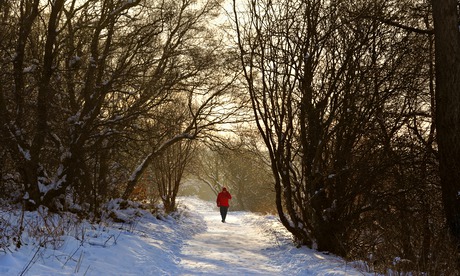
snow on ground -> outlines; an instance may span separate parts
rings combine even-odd
[[[95,224],[83,223],[74,227],[59,239],[35,241],[24,233],[22,237],[24,244],[19,250],[11,247],[4,252],[0,251],[0,275],[326,275],[330,276],[341,275],[373,275],[368,273],[361,272],[350,264],[337,257],[323,254],[306,248],[295,248],[290,241],[289,236],[274,216],[262,216],[247,212],[229,212],[226,223],[221,222],[219,211],[214,204],[190,197],[179,198],[180,214],[178,221],[171,217],[155,217],[146,211],[129,209],[121,212],[132,220],[131,224],[113,223]],[[29,219],[37,213],[26,213],[25,220]],[[0,212],[0,219],[7,215]],[[39,242],[47,247],[38,246]]]
[[[301,275],[364,275],[366,274],[352,267],[340,258],[323,254],[319,252],[305,248],[295,248],[291,242],[290,236],[274,216],[262,216],[248,212],[229,212],[226,223],[222,223],[219,212],[213,203],[207,203],[199,200],[186,198],[182,203],[189,206],[193,211],[202,216],[207,229],[186,241],[182,248],[180,257],[184,275]]]

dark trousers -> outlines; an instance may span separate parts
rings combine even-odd
[[[222,222],[226,222],[225,221],[227,215],[228,209],[230,207],[226,206],[220,206],[220,213],[222,218]]]

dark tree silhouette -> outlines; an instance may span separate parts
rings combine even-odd
[[[436,72],[436,121],[437,139],[439,155],[439,165],[444,209],[448,225],[452,234],[460,244],[460,107],[460,43],[459,20],[458,1],[454,0],[432,0],[434,26],[435,34]]]

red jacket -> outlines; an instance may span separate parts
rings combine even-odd
[[[222,206],[229,207],[229,199],[233,198],[232,197],[230,193],[224,188],[223,191],[218,194],[216,202],[218,207]]]

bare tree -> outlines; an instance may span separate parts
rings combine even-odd
[[[187,166],[189,165],[190,161],[194,154],[195,142],[190,140],[182,140],[168,147],[156,156],[149,166],[151,174],[151,182],[146,184],[155,189],[164,206],[164,210],[168,213],[172,212],[176,210],[176,198],[183,180],[183,176]],[[155,133],[169,133],[169,135],[173,135],[182,131],[180,129],[187,117],[187,106],[183,100],[177,97],[176,101],[170,103],[161,113],[157,115],[159,119],[154,127]],[[156,141],[152,136],[151,142]]]
[[[436,66],[436,121],[437,141],[439,153],[439,158],[440,174],[444,207],[447,223],[453,236],[460,242],[460,198],[459,194],[460,188],[460,135],[460,111],[458,107],[460,103],[460,63],[458,62],[460,55],[460,35],[458,29],[458,20],[459,16],[458,7],[458,1],[454,0],[445,0],[441,1],[432,1],[435,38]]]
[[[172,212],[176,210],[176,198],[178,194],[180,186],[182,183],[185,169],[193,153],[192,142],[190,141],[182,141],[184,142],[177,143],[169,148],[161,154],[153,164],[154,177],[153,180],[156,185],[160,197],[163,203],[165,211],[168,213]]]
[[[260,212],[266,212],[274,210],[274,201],[273,179],[270,171],[270,167],[265,161],[263,156],[267,152],[255,152],[247,141],[237,141],[238,137],[233,137],[232,146],[226,145],[213,145],[213,147],[200,147],[194,156],[193,167],[190,173],[195,178],[209,187],[213,192],[216,197],[223,187],[227,187],[232,194],[232,208],[238,210],[244,210]]]
[[[352,227],[361,223],[366,216],[383,210],[389,199],[385,196],[390,188],[392,192],[406,183],[397,172],[409,166],[404,152],[418,143],[405,138],[410,120],[420,110],[418,92],[423,91],[426,79],[417,69],[425,66],[424,56],[419,56],[416,45],[421,42],[417,37],[401,29],[387,25],[379,21],[350,16],[380,9],[393,9],[382,2],[365,1],[357,3],[332,1],[248,1],[245,14],[234,2],[234,11],[242,64],[258,128],[268,149],[275,181],[276,204],[281,221],[294,235],[300,244],[317,245],[318,249],[345,255],[349,252],[352,238],[359,231]]]
[[[8,157],[12,175],[19,174],[17,182],[23,184],[22,193],[29,207],[34,208],[42,204],[52,207],[87,206],[97,210],[98,202],[110,196],[129,197],[145,167],[166,148],[184,139],[193,139],[204,135],[207,131],[214,132],[218,124],[229,120],[238,107],[234,105],[221,109],[215,107],[232,99],[232,73],[227,69],[233,57],[225,51],[221,40],[207,24],[217,16],[219,1],[210,0],[197,3],[193,1],[74,1],[34,1],[2,2],[2,38],[0,50],[2,54],[1,74],[0,107],[3,148],[2,154]],[[185,100],[186,112],[184,119],[178,122],[180,133],[172,133],[160,128],[154,128],[163,108],[179,97]],[[20,27],[18,32],[13,31],[17,23]]]
[[[221,157],[215,150],[211,150],[205,147],[200,147],[195,157],[192,165],[194,169],[193,176],[197,178],[201,182],[207,185],[213,192],[215,196],[221,191],[223,187],[227,186],[226,173],[224,169],[223,161]]]

